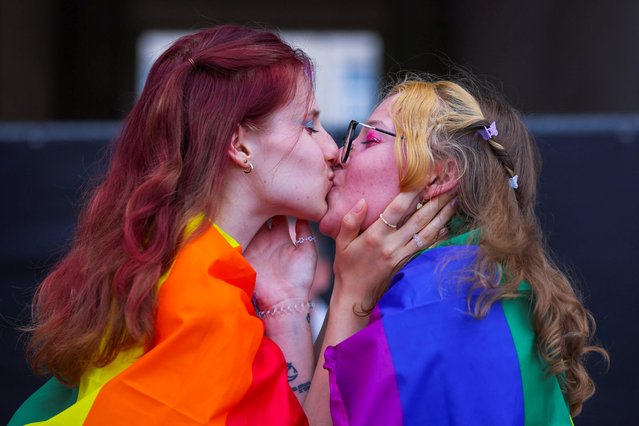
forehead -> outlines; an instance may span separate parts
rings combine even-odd
[[[298,80],[296,90],[293,96],[288,103],[281,108],[280,111],[290,117],[298,119],[302,116],[306,115],[309,111],[317,110],[317,104],[313,89],[307,79],[301,77]]]
[[[393,116],[391,116],[393,107],[395,100],[395,96],[384,99],[371,114],[369,118],[366,123],[373,126],[378,127],[382,127],[389,130],[394,128]]]
[[[288,129],[292,126],[296,128],[302,123],[310,112],[317,109],[314,94],[308,83],[298,80],[296,91],[286,104],[282,105],[268,116],[262,127],[263,130],[273,131],[275,129],[282,129],[284,125]]]

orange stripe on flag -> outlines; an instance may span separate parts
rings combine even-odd
[[[255,315],[250,299],[254,287],[255,273],[240,253],[241,248],[232,249],[222,235],[211,226],[205,233],[187,244],[179,253],[166,282],[161,287],[158,298],[155,342],[152,348],[123,372],[104,386],[89,413],[86,424],[106,425],[121,424],[225,424],[229,411],[243,400],[253,381],[254,359],[263,341],[263,325]]]

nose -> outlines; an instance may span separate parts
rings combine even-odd
[[[339,156],[339,152],[340,152],[336,143],[332,137],[328,132],[325,132],[326,136],[323,141],[322,151],[327,162],[328,162],[332,165],[338,161]]]
[[[337,156],[333,162],[332,165],[334,169],[338,167],[343,167],[341,160],[345,146],[342,146],[338,149]]]
[[[337,156],[333,159],[330,165],[331,165],[332,170],[335,170],[342,169],[344,165],[342,164],[341,159],[341,153],[343,148],[339,148]]]

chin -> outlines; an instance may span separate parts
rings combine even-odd
[[[291,215],[293,216],[299,218],[297,219],[305,220],[313,222],[319,222],[323,218],[327,211],[328,207],[326,203],[322,203],[324,204],[316,206],[316,209],[300,212],[296,215]]]

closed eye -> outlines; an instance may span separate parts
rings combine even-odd
[[[372,131],[371,131],[367,133],[366,138],[360,143],[364,145],[375,143],[380,143],[384,141],[377,135]]]
[[[313,120],[309,120],[304,122],[304,127],[310,135],[318,132],[320,131],[315,128],[314,127]]]

